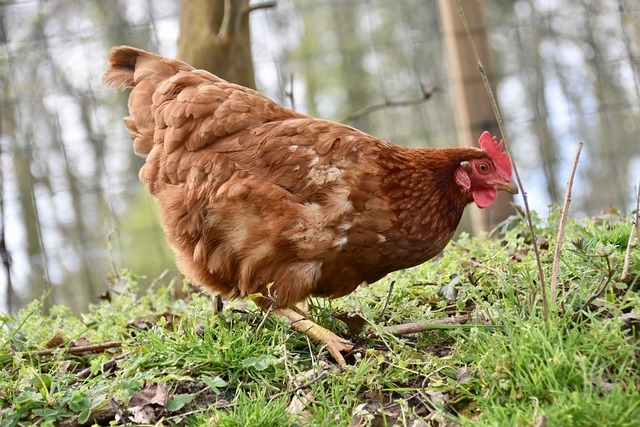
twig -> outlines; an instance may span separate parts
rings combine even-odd
[[[266,1],[268,2],[259,3],[245,7],[242,11],[243,14],[249,14],[254,11],[261,9],[272,8],[277,6],[277,1]]]
[[[638,230],[640,219],[640,181],[638,184],[638,192],[636,196],[636,212],[629,238],[625,255],[622,273],[620,279],[622,281],[626,281],[628,276],[628,272],[630,267],[630,263],[633,244],[634,239],[638,234]]]
[[[584,304],[583,303],[582,310],[587,311],[592,302],[599,298],[603,296],[609,284],[612,280],[615,274],[615,270],[611,268],[611,263],[609,259],[608,255],[600,255],[603,256],[606,262],[607,266],[607,275],[596,288],[596,290]],[[600,267],[597,264],[596,267]]]
[[[393,280],[390,284],[388,294],[381,312],[375,322],[376,324],[380,323],[387,309],[395,284],[395,280]]]
[[[469,259],[468,259],[453,255],[454,258],[464,263],[467,263],[476,267],[485,269],[495,274],[502,275],[505,273],[505,272],[482,263]],[[451,244],[456,246],[455,242]]]
[[[103,352],[111,348],[117,348],[122,347],[123,343],[119,342],[111,341],[113,342],[106,342],[95,344],[86,345],[66,348],[67,349],[63,349],[63,354],[67,354],[90,353],[95,354]],[[26,354],[30,354],[34,355],[43,356],[51,355],[60,350],[60,348],[55,348],[51,349],[43,350],[31,352],[23,352]]]
[[[421,84],[421,95],[420,97],[403,100],[394,101],[387,98],[384,102],[383,102],[365,107],[349,115],[342,120],[342,122],[351,122],[371,113],[385,108],[416,105],[420,104],[430,99],[435,93],[441,90],[437,87],[433,87],[427,90]]]
[[[571,193],[575,174],[583,145],[581,140],[578,145],[570,172],[565,192],[565,195],[558,230],[554,255],[550,289],[552,306],[554,305],[556,296],[557,281],[559,269],[560,259],[568,214],[570,202],[571,202]]]
[[[103,364],[102,363],[101,369],[103,372],[111,369],[116,366],[117,361],[122,360],[132,353],[128,352],[128,353],[119,355],[112,358]],[[92,367],[88,367],[76,373],[76,379],[70,381],[69,386],[73,385],[80,380],[87,379],[91,374],[93,369]]]
[[[548,303],[543,269],[532,218],[528,202],[528,198],[521,181],[517,167],[513,159],[500,112],[492,89],[471,34],[470,28],[462,7],[461,0],[457,0],[458,9],[467,37],[469,41],[480,73],[486,90],[490,100],[494,114],[504,142],[504,148],[511,159],[514,173],[518,186],[521,191],[528,225],[532,240],[532,244],[536,260],[538,275],[543,303],[543,312],[545,319],[548,315]]]
[[[422,332],[433,329],[438,329],[443,325],[450,325],[465,324],[474,317],[467,315],[460,315],[447,318],[443,318],[433,319],[421,322],[410,323],[388,326],[382,328],[383,332],[396,336],[400,336]],[[368,334],[367,338],[374,338],[377,334],[374,332]]]
[[[222,402],[216,401],[212,406],[208,405],[191,411],[185,412],[163,418],[166,420],[183,419],[189,416],[210,411],[212,408],[217,409],[224,409],[237,406],[239,404],[236,402],[229,402],[223,400]]]
[[[268,309],[264,315],[262,320],[257,329],[256,330],[256,334],[255,332],[256,337],[259,337],[262,329],[266,323],[267,319],[276,306],[276,299],[274,298],[271,305],[270,305]]]
[[[317,382],[321,379],[326,375],[328,371],[325,370],[316,377],[310,381],[294,388],[293,389],[278,393],[270,397],[269,396],[269,401],[271,401],[283,396],[290,394],[292,394],[300,390],[307,388]]]
[[[293,73],[290,74],[289,83],[289,89],[284,91],[284,95],[289,99],[290,103],[291,109],[295,110],[296,108],[295,104],[294,89],[294,77]]]
[[[118,289],[115,287],[119,284],[120,278],[113,253],[112,242],[112,237],[115,232],[113,228],[110,231],[106,220],[105,219],[104,227],[106,238],[107,247],[112,269],[113,275],[114,283],[112,283],[114,289]]]

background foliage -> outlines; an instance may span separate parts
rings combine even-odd
[[[105,289],[107,274],[126,266],[151,280],[173,264],[156,219],[154,207],[136,179],[141,160],[134,157],[120,118],[125,115],[125,99],[100,86],[106,53],[112,45],[129,44],[175,57],[180,11],[176,1],[155,1],[5,0],[0,3],[0,184],[3,273],[0,277],[0,309],[14,308],[46,293],[45,305],[62,302],[79,311]],[[571,2],[556,0],[488,1],[491,42],[497,67],[498,96],[514,152],[534,207],[545,215],[547,203],[559,201],[568,171],[568,165],[578,139],[587,143],[574,192],[573,210],[579,215],[594,215],[611,206],[626,212],[634,206],[634,189],[640,178],[640,117],[640,6],[633,0],[582,0]],[[376,0],[324,1],[280,0],[276,7],[251,13],[254,61],[258,88],[276,100],[310,114],[342,121],[355,111],[383,101],[419,97],[423,88],[438,87],[441,91],[429,101],[415,106],[380,110],[347,123],[378,136],[405,145],[455,145],[455,128],[448,75],[436,2]]]

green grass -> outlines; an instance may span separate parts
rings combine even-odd
[[[173,299],[174,290],[189,289],[183,283],[168,283],[140,293],[134,274],[124,274],[125,290],[91,307],[81,317],[58,305],[45,314],[36,300],[14,317],[1,314],[0,357],[0,426],[117,424],[116,417],[128,417],[129,423],[146,425],[301,426],[385,425],[488,426],[634,426],[640,418],[640,332],[624,322],[623,316],[639,319],[640,250],[635,247],[631,261],[631,281],[621,282],[620,276],[632,218],[609,217],[569,223],[561,265],[557,302],[545,320],[529,233],[518,218],[506,223],[491,237],[470,238],[464,234],[449,246],[442,257],[418,267],[397,273],[337,301],[313,300],[312,313],[319,322],[348,337],[348,328],[336,317],[343,312],[359,315],[368,331],[383,326],[468,313],[481,317],[475,324],[440,328],[412,336],[396,337],[382,334],[375,339],[354,338],[363,344],[342,370],[320,348],[289,327],[284,319],[270,316],[258,335],[263,314],[250,304],[233,302],[219,316],[212,313],[210,298],[191,291],[185,299]],[[536,220],[546,277],[550,276],[557,216],[555,211],[547,221]],[[91,354],[76,354],[64,351],[71,347],[108,342],[120,345]]]

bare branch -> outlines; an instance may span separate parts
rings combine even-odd
[[[638,192],[636,196],[636,212],[627,246],[623,267],[622,273],[620,279],[622,281],[626,281],[628,276],[628,272],[630,267],[631,254],[635,237],[639,235],[638,230],[640,219],[640,181],[638,184]]]
[[[571,192],[574,178],[583,145],[583,141],[580,141],[577,148],[566,187],[564,200],[558,230],[552,270],[551,285],[551,298],[552,304],[555,301],[560,258],[564,236],[569,207],[571,200]]]
[[[329,371],[325,371],[321,372],[318,376],[308,382],[298,386],[290,390],[278,393],[272,396],[270,396],[268,400],[271,401],[286,395],[295,393],[296,392],[309,387],[327,375]]]
[[[440,91],[441,89],[437,87],[433,87],[427,90],[421,84],[421,97],[395,101],[388,98],[383,102],[365,107],[349,115],[342,120],[342,122],[351,122],[371,113],[382,109],[387,108],[406,106],[417,105],[427,101],[436,93]]]
[[[400,336],[422,332],[429,330],[441,328],[444,325],[462,325],[475,318],[468,315],[462,315],[444,318],[433,319],[421,322],[410,323],[387,326],[382,328],[383,331],[395,336]],[[368,334],[367,338],[372,338],[377,335],[373,332]]]
[[[387,309],[396,281],[394,279],[390,284],[388,294],[381,312],[380,313],[375,323],[378,324],[380,323]]]
[[[259,3],[252,5],[247,6],[247,7],[242,10],[242,13],[246,15],[251,13],[252,12],[260,9],[273,8],[277,6],[277,1],[266,1],[268,2]]]
[[[113,342],[107,342],[71,347],[62,350],[64,354],[73,354],[88,353],[95,354],[103,352],[111,348],[115,348],[122,347],[123,343],[121,342],[111,341]],[[54,348],[50,349],[32,352],[24,352],[24,353],[41,356],[46,356],[51,355],[56,352],[60,350],[60,348]]]

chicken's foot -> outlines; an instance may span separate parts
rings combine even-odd
[[[345,360],[341,352],[350,352],[353,348],[353,344],[341,338],[334,333],[310,320],[306,317],[294,310],[289,308],[273,310],[273,314],[286,317],[290,322],[293,327],[299,331],[303,332],[314,341],[324,345],[331,355],[340,366],[346,366]]]

